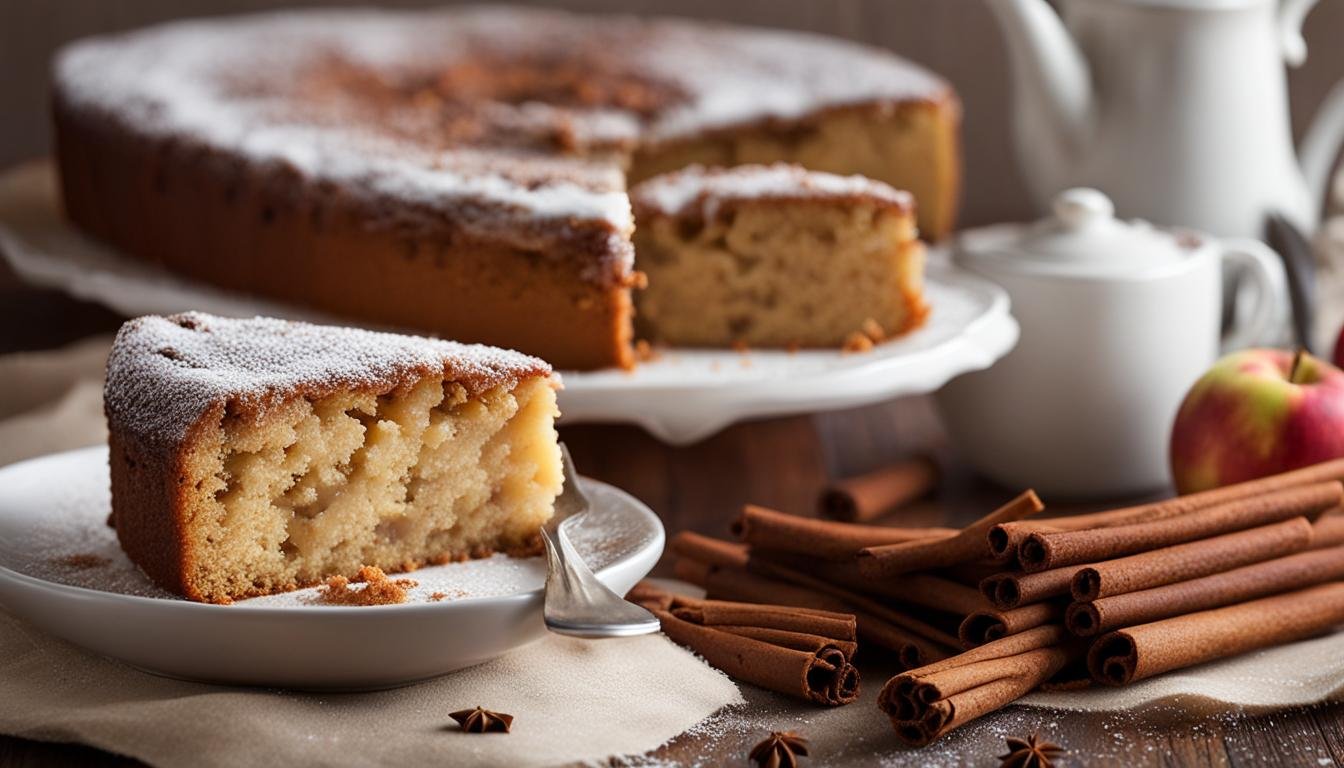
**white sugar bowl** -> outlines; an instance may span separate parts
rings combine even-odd
[[[998,225],[962,232],[953,246],[953,259],[962,267],[983,275],[1007,289],[1022,333],[1017,348],[990,369],[956,378],[939,391],[938,403],[945,425],[959,450],[985,475],[1012,488],[1032,488],[1053,498],[1099,498],[1153,491],[1169,485],[1167,450],[1170,426],[1186,391],[1223,351],[1270,338],[1285,315],[1283,267],[1273,251],[1255,240],[1222,240],[1115,219],[1110,199],[1094,189],[1071,189],[1056,197],[1053,216],[1033,224]],[[1222,336],[1223,266],[1241,265],[1252,287],[1236,315],[1245,318]]]

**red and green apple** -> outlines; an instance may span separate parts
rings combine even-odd
[[[1188,493],[1245,481],[1344,456],[1344,370],[1303,352],[1272,349],[1249,349],[1224,356],[1196,382],[1186,396],[1174,422],[1170,444],[1170,465],[1178,492]]]

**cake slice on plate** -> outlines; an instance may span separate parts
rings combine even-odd
[[[920,326],[928,312],[922,293],[924,250],[917,237],[913,199],[909,194],[868,178],[807,171],[796,165],[778,164],[716,169],[696,167],[657,177],[636,186],[631,193],[637,224],[634,240],[639,267],[647,276],[648,287],[638,298],[639,333],[652,341],[689,346],[862,347]]]
[[[557,382],[546,362],[514,352],[429,339],[260,318],[239,320],[189,313],[169,317],[145,316],[124,324],[109,356],[105,400],[109,428],[113,520],[122,549],[159,585],[192,599],[218,603],[315,584],[332,575],[353,577],[366,565],[393,571],[495,552],[537,551],[539,527],[549,518],[563,479],[554,421]]]

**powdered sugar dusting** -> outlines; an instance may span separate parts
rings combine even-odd
[[[429,375],[441,375],[474,393],[529,377],[550,375],[550,366],[537,358],[491,347],[355,329],[262,318],[239,320],[193,312],[167,317],[147,316],[130,320],[120,329],[109,355],[105,402],[110,421],[153,446],[170,450],[205,413],[231,406],[260,410],[295,396],[318,397],[354,387],[386,391]]]
[[[659,24],[660,39],[640,54],[654,67],[697,94],[694,100],[666,112],[650,128],[647,140],[672,141],[702,132],[762,121],[796,119],[822,109],[871,104],[888,108],[895,103],[914,100],[932,101],[951,97],[950,87],[935,75],[885,51],[818,35],[804,33],[667,22]]]
[[[315,179],[342,182],[351,193],[395,198],[445,211],[468,206],[464,224],[500,233],[537,219],[567,226],[594,221],[628,236],[633,223],[618,160],[609,155],[506,149],[498,135],[541,125],[564,135],[578,148],[626,147],[637,141],[671,141],[711,130],[772,119],[798,119],[825,109],[866,103],[885,108],[902,101],[949,98],[949,87],[933,75],[885,52],[818,36],[663,20],[583,16],[531,9],[469,8],[420,11],[321,10],[172,23],[124,35],[83,41],[63,49],[56,62],[55,79],[59,100],[73,109],[94,112],[152,138],[193,141],[260,163],[279,163]],[[444,143],[438,114],[417,112],[414,104],[365,105],[338,84],[325,91],[310,81],[329,61],[339,61],[377,80],[419,82],[479,55],[583,66],[585,56],[613,58],[619,71],[674,90],[680,97],[647,115],[605,105],[551,105],[534,98],[477,102],[471,109],[491,129],[470,140]]]
[[[711,169],[695,166],[647,180],[630,190],[636,210],[671,216],[683,216],[697,209],[704,218],[711,219],[724,204],[735,201],[759,199],[860,199],[909,210],[913,205],[912,195],[884,183],[857,175],[846,176],[807,170],[795,164],[778,163],[770,165],[751,165]]]
[[[225,20],[177,22],[115,37],[89,39],[64,48],[56,60],[55,77],[60,96],[74,107],[104,112],[151,136],[163,138],[188,137],[257,161],[282,163],[320,179],[348,182],[357,194],[380,194],[443,208],[470,200],[503,206],[491,216],[475,210],[477,224],[492,229],[508,224],[510,210],[545,219],[593,219],[625,232],[633,226],[618,169],[606,162],[550,158],[551,164],[565,166],[542,184],[515,177],[499,155],[465,147],[446,149],[408,139],[356,119],[337,102],[327,114],[296,110],[290,93],[241,83],[240,73],[257,73],[276,83],[296,83],[325,56],[337,54],[392,68],[423,58],[443,59],[452,39],[435,33],[449,31],[448,13],[398,15],[373,11],[319,12],[253,15]],[[471,174],[455,173],[450,167],[461,162],[472,166]],[[477,156],[496,162],[494,169],[483,168]],[[597,120],[594,124],[611,133],[610,120]]]
[[[178,599],[150,581],[120,549],[113,529],[106,524],[110,506],[110,490],[106,475],[106,456],[99,451],[102,460],[94,466],[101,474],[79,473],[48,478],[48,488],[32,490],[41,495],[41,514],[33,521],[16,519],[19,507],[11,504],[0,524],[0,565],[44,581],[86,587],[125,595]],[[90,565],[74,564],[81,558],[89,558]]]

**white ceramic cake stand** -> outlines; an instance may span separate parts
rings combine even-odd
[[[864,353],[848,354],[837,351],[749,351],[673,349],[631,371],[564,372],[560,404],[563,423],[635,423],[666,442],[680,444],[695,442],[734,422],[754,418],[856,407],[900,396],[932,392],[956,375],[988,367],[1013,348],[1019,334],[1005,291],[949,264],[940,249],[931,249],[926,292],[933,311],[925,328]],[[60,213],[53,169],[48,161],[37,161],[0,175],[0,251],[18,275],[35,284],[58,288],[82,299],[96,301],[127,315],[198,310],[229,316],[265,315],[332,323],[342,320],[305,309],[212,288],[126,258],[89,239],[67,224]]]
[[[107,448],[97,447],[46,456],[0,468],[0,608],[44,631],[99,654],[157,674],[200,681],[310,689],[372,689],[404,685],[485,661],[541,638],[546,632],[541,615],[546,567],[541,557],[516,559],[500,555],[481,560],[422,568],[406,576],[417,582],[404,604],[360,607],[315,605],[317,588],[218,605],[194,603],[159,589],[128,560],[105,523],[109,509]],[[589,514],[564,523],[567,536],[603,583],[622,595],[651,570],[663,550],[664,531],[657,517],[643,504],[617,488],[592,480],[580,479],[593,504]]]

